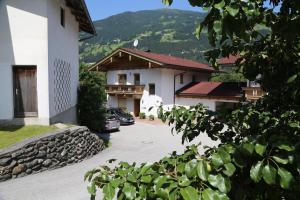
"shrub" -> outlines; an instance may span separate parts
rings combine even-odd
[[[146,117],[145,113],[142,112],[139,114],[139,118],[142,119],[146,119]]]
[[[154,119],[154,115],[149,115],[149,117],[148,117],[150,121],[153,121]]]
[[[105,112],[106,114],[105,104],[107,99],[104,86],[105,84],[105,79],[103,74],[99,72],[91,72],[84,69],[80,71],[80,83],[78,91],[78,121],[80,125],[86,126],[90,129],[96,131],[103,130],[105,123]]]

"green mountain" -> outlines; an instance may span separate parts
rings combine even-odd
[[[133,41],[138,38],[139,44],[137,48],[143,50],[150,50],[154,52],[177,56],[200,61],[205,62],[203,54],[203,50],[206,50],[210,48],[207,38],[206,33],[201,34],[200,40],[196,40],[194,33],[196,25],[204,19],[206,13],[169,9],[162,9],[158,10],[152,10],[133,12],[127,12],[109,17],[103,20],[95,21],[94,24],[97,31],[97,36],[80,42],[80,58],[82,62],[89,63],[96,62],[117,48],[122,47],[133,47]],[[82,33],[81,38],[87,37],[88,36]]]

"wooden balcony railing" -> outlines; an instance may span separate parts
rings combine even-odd
[[[244,87],[243,89],[245,93],[245,97],[247,100],[254,101],[258,100],[260,98],[265,95],[265,92],[259,87]]]
[[[142,95],[144,90],[145,85],[106,85],[106,90],[107,94],[112,95]]]

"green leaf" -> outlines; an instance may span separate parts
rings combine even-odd
[[[289,77],[289,80],[288,78],[287,83],[291,83],[294,82],[298,75],[299,74],[294,74],[293,76]]]
[[[212,157],[212,162],[214,166],[219,167],[224,164],[222,159],[220,155],[217,153],[213,153],[211,159]]]
[[[277,156],[272,156],[273,159],[277,162],[283,164],[287,164],[288,163],[288,159],[284,159]]]
[[[278,174],[280,177],[280,185],[283,189],[287,189],[289,188],[292,181],[293,181],[293,177],[291,173],[285,169],[280,167],[278,169]]]
[[[224,164],[227,163],[231,162],[231,157],[229,153],[225,150],[223,148],[219,150],[218,153],[220,156]]]
[[[124,183],[123,193],[125,194],[126,198],[132,200],[130,199],[135,199],[136,195],[136,188],[132,185],[128,183]]]
[[[234,5],[229,5],[231,6],[226,6],[225,8],[228,13],[232,16],[235,17],[239,12],[239,7]]]
[[[230,200],[226,194],[221,193],[217,191],[212,190],[211,188],[206,188],[208,189],[203,190],[202,195],[203,200]]]
[[[120,178],[117,178],[113,180],[109,183],[115,188],[117,188],[120,184],[122,182]]]
[[[207,189],[206,189],[202,192],[202,196],[203,200],[215,200],[215,191],[209,188]]]
[[[200,161],[197,166],[197,172],[198,176],[201,180],[206,181],[208,177],[207,163],[206,165],[205,161],[201,160]]]
[[[213,186],[219,189],[222,193],[226,193],[230,191],[231,190],[231,186],[230,182],[228,178],[224,178],[222,175],[218,174],[219,175],[209,175],[208,180],[209,183]]]
[[[141,199],[145,199],[145,198],[147,194],[147,189],[145,185],[140,185],[139,188],[139,196]]]
[[[203,25],[202,27],[200,23],[196,28],[195,34],[197,39],[198,39],[199,41],[200,37],[202,31]]]
[[[245,151],[249,154],[251,155],[253,152],[255,148],[253,144],[249,143],[244,143],[242,146]]]
[[[162,185],[166,183],[167,179],[167,176],[160,176],[156,179],[155,180],[156,187],[157,189],[162,187]]]
[[[184,175],[180,177],[178,181],[179,181],[179,185],[183,187],[189,186],[191,182],[190,181],[187,177],[187,176]]]
[[[252,166],[250,172],[250,176],[253,181],[257,183],[258,182],[261,180],[262,176],[262,167],[263,163],[262,161],[258,161],[256,165]]]
[[[295,149],[295,147],[287,144],[282,144],[278,146],[279,149],[287,151],[294,151]]]
[[[221,32],[222,26],[222,25],[221,21],[217,20],[218,21],[214,21],[213,27],[214,31],[218,33]]]
[[[223,173],[228,176],[231,177],[234,173],[236,171],[236,167],[231,163],[228,163],[224,165],[225,169],[224,171],[223,169]]]
[[[272,185],[270,184],[274,184],[276,183],[276,179],[277,171],[274,167],[268,164],[269,165],[264,166],[263,171],[262,169],[263,178],[267,184]]]
[[[158,188],[157,195],[163,199],[169,199],[169,190],[167,189],[160,188],[159,190]]]
[[[214,7],[218,9],[222,9],[225,5],[225,1],[223,0],[220,1],[220,2],[214,5]]]
[[[97,195],[96,194],[96,186],[94,182],[93,181],[91,185],[87,187],[88,192],[93,196]]]
[[[144,165],[141,169],[140,174],[139,172],[139,176],[144,175],[151,167],[151,165]]]
[[[211,157],[213,165],[216,165],[214,166],[219,167],[226,163],[229,163],[231,161],[230,154],[225,151],[226,150],[221,149],[220,150],[213,154],[212,153],[212,157]]]
[[[263,156],[266,150],[266,146],[264,145],[258,144],[258,142],[255,146],[255,152],[260,155]]]
[[[190,186],[189,186],[185,188],[181,188],[180,190],[180,193],[182,196],[184,200],[197,200],[199,199],[199,195],[197,190],[194,188]]]
[[[185,165],[185,171],[186,175],[190,178],[195,176],[197,173],[197,163],[193,160],[189,162]]]
[[[115,194],[115,188],[111,185],[113,184],[108,183],[110,184],[106,184],[103,188],[104,199],[107,200],[112,200],[114,198]]]
[[[141,182],[146,183],[150,183],[152,179],[153,178],[149,175],[145,176],[142,176],[141,178]]]

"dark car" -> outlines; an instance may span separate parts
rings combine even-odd
[[[105,131],[118,131],[120,126],[120,121],[114,116],[108,113],[106,115],[105,127]]]
[[[133,116],[130,114],[125,112],[120,108],[109,108],[107,111],[107,112],[115,117],[119,120],[121,125],[127,125],[134,124],[135,121]]]

